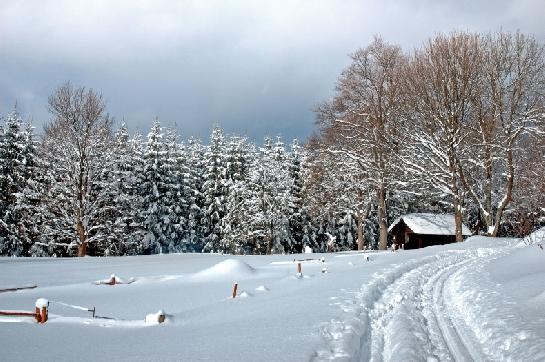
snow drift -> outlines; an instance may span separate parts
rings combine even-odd
[[[227,259],[199,272],[195,273],[191,279],[198,281],[233,280],[248,278],[256,275],[257,271],[247,263],[237,259]]]
[[[254,361],[264,357],[276,361],[342,361],[381,360],[393,361],[426,360],[545,360],[545,252],[535,245],[516,246],[520,240],[476,236],[465,242],[404,251],[372,253],[372,262],[367,262],[362,253],[314,254],[315,259],[303,263],[304,280],[295,278],[296,264],[284,255],[250,256],[222,256],[214,254],[177,254],[115,258],[89,258],[74,260],[0,258],[4,285],[39,285],[38,288],[1,294],[0,310],[33,310],[36,299],[46,296],[50,303],[48,323],[38,326],[33,318],[6,317],[0,321],[3,360],[16,361],[42,360],[71,361],[76,354],[80,361],[178,361]],[[98,287],[88,281],[103,278],[107,270],[115,270],[122,275],[134,275],[138,281],[129,287]],[[235,299],[229,297],[235,280],[239,283],[239,293]],[[329,273],[321,273],[320,258],[325,256]],[[80,306],[96,307],[96,318],[92,318],[88,308]]]

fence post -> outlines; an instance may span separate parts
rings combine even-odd
[[[233,299],[236,298],[237,291],[238,285],[238,284],[236,281],[233,286],[232,293],[232,297]]]
[[[41,318],[41,322],[42,324],[46,322],[48,319],[48,310],[46,306],[44,306],[42,307]]]
[[[162,310],[159,311],[158,319],[158,323],[164,323],[166,318],[166,315],[164,311]]]
[[[48,308],[49,302],[46,298],[40,298],[36,301],[35,305],[36,315],[37,322],[42,324],[46,322],[48,319]]]

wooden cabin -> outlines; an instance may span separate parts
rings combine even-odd
[[[453,214],[414,213],[398,217],[390,226],[388,231],[393,237],[393,241],[396,248],[413,249],[436,245],[441,245],[456,242],[455,229],[455,218]],[[462,224],[462,233],[464,237],[472,235],[469,229],[466,225]]]

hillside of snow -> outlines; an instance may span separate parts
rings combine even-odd
[[[99,360],[132,361],[252,361],[263,359],[272,361],[455,360],[508,360],[545,361],[545,252],[535,243],[530,245],[514,239],[473,237],[462,243],[408,251],[388,252],[253,256],[224,256],[213,254],[179,254],[125,257],[66,259],[26,259],[0,258],[1,277],[0,289],[37,285],[34,289],[0,293],[0,310],[33,310],[37,298],[49,299],[49,320],[42,326],[29,317],[0,317],[0,337],[3,361],[49,360],[53,361],[94,361]],[[115,285],[99,284],[113,275],[121,282]],[[234,282],[238,284],[237,298],[231,297]],[[297,262],[302,263],[302,275],[297,275]],[[326,274],[322,272],[321,256],[325,259]],[[160,315],[165,315],[165,323],[156,323]]]

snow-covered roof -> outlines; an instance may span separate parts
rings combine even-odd
[[[453,214],[414,213],[404,215],[396,219],[390,226],[388,230],[389,232],[402,220],[415,234],[432,235],[455,235],[455,218]],[[469,236],[473,234],[466,225],[462,224],[462,234],[465,236]]]

